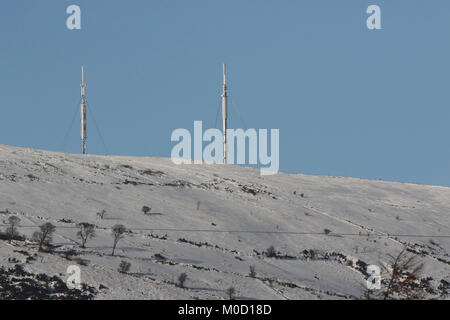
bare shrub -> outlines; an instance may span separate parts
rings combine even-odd
[[[63,252],[64,256],[67,260],[72,260],[73,256],[75,256],[77,254],[76,250],[72,249],[68,249]]]
[[[151,211],[151,208],[147,206],[143,206],[142,208],[142,212],[146,215],[149,215]]]
[[[229,300],[233,300],[235,299],[235,295],[236,291],[234,287],[230,287],[225,291],[229,299]]]
[[[180,288],[184,288],[185,287],[185,283],[187,279],[188,278],[186,273],[181,273],[178,278],[178,285]]]
[[[249,268],[249,275],[251,278],[255,278],[256,276],[256,269],[254,265],[250,265]]]
[[[124,274],[128,273],[131,267],[131,263],[126,261],[121,261],[120,265],[119,266],[118,271],[121,273],[126,273]]]
[[[267,257],[276,257],[277,255],[276,251],[274,247],[275,246],[270,246],[267,250],[265,254],[266,254]]]
[[[106,213],[106,210],[102,210],[102,211],[96,213],[97,218],[103,219]]]
[[[397,298],[412,299],[420,298],[414,289],[415,283],[418,279],[423,269],[423,264],[417,261],[417,256],[408,254],[405,247],[396,257],[390,255],[392,271],[386,288],[382,293],[383,299],[393,299]]]

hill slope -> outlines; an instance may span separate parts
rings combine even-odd
[[[450,235],[450,188],[345,178],[284,174],[260,177],[259,170],[235,166],[211,165],[174,165],[170,159],[72,155],[0,145],[0,221],[6,222],[9,216],[16,215],[21,219],[20,233],[29,239],[39,225],[49,221],[57,227],[53,240],[54,253],[39,253],[32,241],[0,241],[0,265],[6,270],[20,264],[28,272],[36,275],[41,273],[67,280],[66,268],[74,263],[81,267],[81,281],[92,287],[93,296],[98,299],[221,299],[226,296],[225,289],[234,286],[238,298],[263,299],[356,299],[364,294],[366,264],[387,265],[390,255],[397,255],[405,244],[424,262],[423,283],[417,288],[428,298],[448,298],[450,275],[450,238],[442,236]],[[80,248],[75,223],[90,222],[97,226],[96,237],[88,241],[86,250]],[[123,223],[130,231],[118,244],[115,256],[111,256],[112,240],[110,227]],[[187,290],[173,284],[183,271],[188,275]],[[130,262],[132,267],[127,275],[116,270],[122,260]],[[78,252],[69,260],[64,257],[64,251],[73,248]],[[267,257],[264,253],[271,245],[276,249],[276,257]],[[248,276],[250,264],[256,267],[257,279]],[[143,206],[151,207],[151,215],[145,215],[142,211]],[[105,218],[101,219],[95,213],[106,210]],[[325,235],[324,228],[332,231]]]

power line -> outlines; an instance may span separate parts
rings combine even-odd
[[[253,230],[223,230],[201,229],[188,229],[166,228],[127,228],[127,230],[132,231],[134,230],[139,231],[149,231],[172,232],[192,232],[215,233],[239,233],[262,234],[273,234],[296,235],[317,235],[340,236],[350,236],[373,237],[403,237],[426,238],[450,238],[450,235],[428,235],[406,234],[389,234],[359,233],[332,233],[326,234],[323,232],[310,232],[288,231],[275,231]],[[78,226],[56,226],[56,228],[63,229],[78,229]],[[17,228],[37,228],[40,226],[17,226]],[[98,229],[102,229],[107,230],[112,229],[112,227],[97,227]],[[0,224],[0,226],[10,226],[7,224]]]
[[[237,106],[232,96],[230,96],[230,100],[231,104],[233,107],[238,116],[239,120],[240,120],[244,127],[244,129],[248,129],[248,127],[246,123],[241,115]]]
[[[87,101],[86,102],[86,103],[88,111],[92,118],[98,134],[105,150],[107,155],[108,153],[109,155],[108,149],[101,133],[93,112],[91,109],[91,107]]]
[[[64,137],[61,148],[62,150],[66,150],[65,149],[67,142],[68,137],[73,126],[75,120],[78,113],[78,109],[81,102],[81,97],[78,103],[72,118],[71,122],[67,131]]]
[[[214,126],[214,128],[218,128],[218,123],[221,107],[220,102],[218,105],[217,111],[216,118]]]

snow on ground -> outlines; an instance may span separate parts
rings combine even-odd
[[[450,188],[336,177],[323,177],[280,173],[273,176],[260,176],[259,170],[236,166],[212,165],[176,165],[164,158],[75,155],[0,145],[0,221],[6,222],[9,216],[16,215],[21,219],[20,233],[29,239],[39,225],[49,221],[57,227],[53,241],[56,247],[53,253],[39,253],[35,244],[29,241],[0,241],[0,266],[11,268],[18,263],[28,272],[45,274],[67,279],[66,268],[76,263],[81,269],[81,281],[97,289],[95,299],[226,299],[225,289],[235,286],[237,298],[254,299],[358,299],[365,293],[365,264],[387,266],[391,255],[397,255],[406,244],[424,264],[423,279],[431,277],[425,298],[448,299],[450,276],[450,231]],[[88,222],[97,225],[96,237],[88,241],[85,249],[80,248],[75,223]],[[123,223],[130,231],[118,244],[115,256],[111,256],[112,245],[111,226]],[[175,286],[178,276],[184,271],[188,276],[185,289]],[[121,260],[131,262],[129,274],[117,272]],[[269,258],[263,254],[271,245],[277,250],[277,258]],[[75,248],[78,253],[70,260],[64,258],[64,250]],[[250,264],[256,266],[256,279],[248,276]],[[151,207],[151,215],[145,215],[142,211],[143,206]],[[101,219],[95,213],[106,210],[105,218]]]

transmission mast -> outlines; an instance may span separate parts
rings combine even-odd
[[[223,64],[223,83],[222,102],[222,106],[223,126],[223,163],[227,165],[227,98],[228,96],[226,82],[226,66],[227,65]]]
[[[86,154],[86,85],[84,79],[84,68],[83,66],[81,67],[82,73],[81,94],[81,130],[82,150],[82,154]]]

